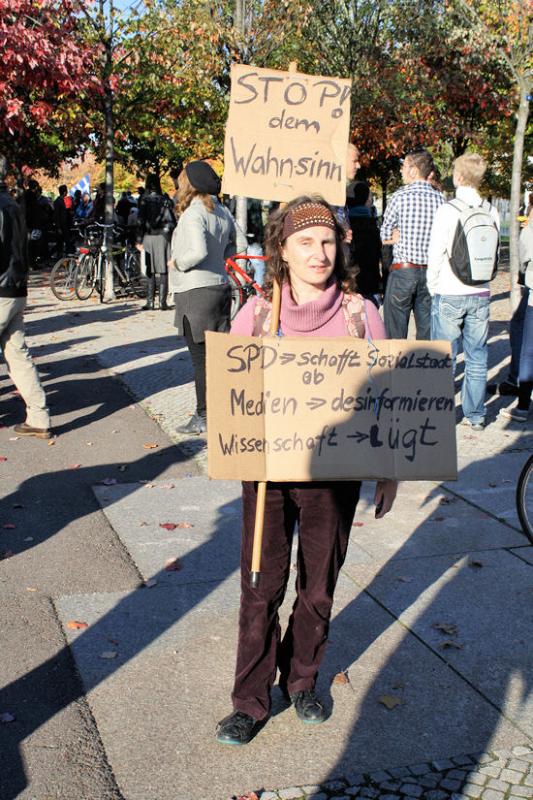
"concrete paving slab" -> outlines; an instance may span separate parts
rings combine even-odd
[[[430,760],[524,740],[523,735],[504,719],[476,691],[347,577],[340,580],[329,646],[318,683],[332,716],[320,727],[300,725],[275,688],[272,718],[247,749],[218,746],[213,737],[216,721],[229,712],[235,655],[239,587],[236,575],[221,583],[142,589],[130,596],[113,595],[62,597],[57,607],[63,623],[74,616],[89,622],[91,627],[83,632],[65,630],[88,694],[88,699],[117,781],[127,800],[192,800],[225,800],[235,792],[319,783],[350,773]],[[401,703],[391,712],[379,701],[384,695],[397,696]],[[350,683],[332,685],[333,676],[346,670]],[[102,652],[114,648],[119,654],[113,661],[101,658]],[[292,598],[292,589],[285,601],[283,619],[287,618]]]
[[[241,483],[234,481],[210,481],[205,477],[191,477],[176,482],[170,481],[135,484],[97,485],[93,490],[108,520],[130,554],[145,581],[158,573],[158,580],[173,583],[188,583],[192,581],[210,581],[225,578],[239,567],[241,527]],[[164,568],[166,561],[178,558],[182,567],[179,572],[165,573]],[[172,531],[161,528],[162,524],[172,524],[191,527],[178,527]]]
[[[518,548],[514,548],[510,551],[515,555],[530,564],[533,564],[533,546],[525,546]]]
[[[347,571],[366,591],[411,630],[462,676],[529,737],[533,737],[533,666],[531,638],[533,627],[533,573],[529,564],[507,551],[487,550],[465,556],[446,556],[400,561],[393,560],[381,566],[348,566]]]
[[[383,561],[393,558],[423,557],[447,553],[457,553],[524,545],[524,538],[521,533],[497,521],[482,509],[473,509],[471,505],[455,495],[450,494],[441,484],[432,482],[400,483],[394,510],[383,520],[375,520],[373,503],[374,483],[363,483],[362,496],[356,514],[347,563],[354,563],[351,555],[356,554],[357,563],[364,563],[358,552],[351,549],[355,545],[373,560]]]
[[[460,471],[459,482],[444,482],[444,487],[510,525],[520,530],[520,525],[516,511],[515,495],[518,478],[523,465],[529,456],[529,452],[518,451],[499,453],[497,458],[492,457],[481,460],[462,453],[459,457],[459,467]]]

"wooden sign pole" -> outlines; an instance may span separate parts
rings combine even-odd
[[[257,588],[259,584],[262,544],[264,525],[264,521],[267,483],[264,481],[260,481],[257,488],[256,507],[253,545],[250,584],[251,588]],[[277,335],[279,326],[281,299],[281,287],[276,279],[273,283],[272,308],[271,319],[269,332],[271,336]],[[289,72],[297,72],[297,61],[292,61],[289,66]]]

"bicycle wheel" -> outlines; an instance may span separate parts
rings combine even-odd
[[[516,501],[517,511],[523,531],[533,545],[533,455],[531,455],[525,464],[519,477],[516,492]]]
[[[96,264],[93,256],[86,254],[81,259],[76,273],[75,284],[75,293],[79,300],[85,300],[89,299],[93,292],[95,287],[95,272]]]
[[[50,275],[50,288],[57,299],[64,301],[73,300],[75,296],[75,282],[77,267],[77,258],[74,256],[68,256],[59,260],[52,269]]]

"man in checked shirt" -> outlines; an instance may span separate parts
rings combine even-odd
[[[429,181],[436,168],[428,151],[421,149],[407,154],[403,162],[401,174],[404,186],[393,194],[386,208],[381,231],[381,237],[384,244],[393,244],[393,262],[390,268],[384,301],[384,320],[388,337],[392,339],[407,339],[410,314],[413,310],[416,326],[416,339],[430,340],[431,298],[427,288],[426,273],[430,235],[434,216],[438,208],[445,200],[443,194],[432,186]]]

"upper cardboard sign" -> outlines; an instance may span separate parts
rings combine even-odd
[[[245,337],[207,332],[208,468],[209,477],[265,481],[295,481],[391,478],[406,480],[445,480],[457,478],[455,426],[455,406],[450,345],[445,342],[391,340],[372,342],[345,337],[332,339],[293,337]]]
[[[346,157],[349,134],[351,81],[346,79],[308,75],[234,64],[231,69],[231,93],[225,140],[223,193],[269,200],[288,201],[302,194],[318,193],[333,205],[344,205],[346,186]]]

